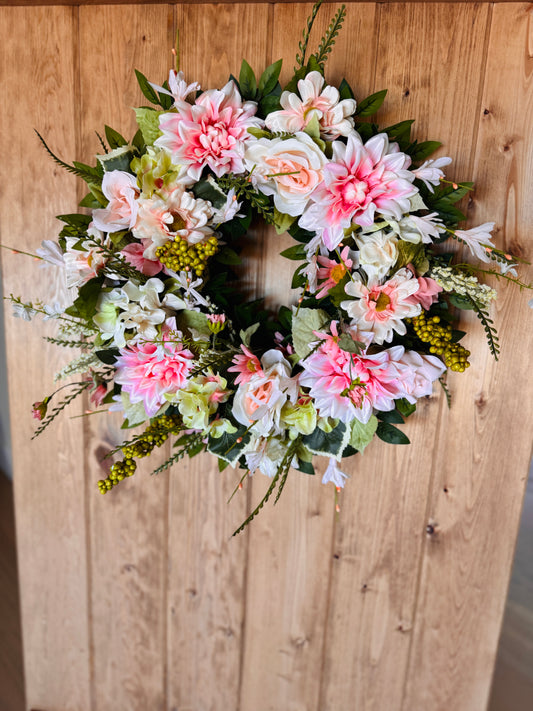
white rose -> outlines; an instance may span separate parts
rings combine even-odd
[[[371,234],[357,235],[355,240],[359,249],[359,264],[364,269],[368,276],[374,276],[379,280],[383,279],[397,260],[398,256],[397,237],[393,234],[380,230]]]

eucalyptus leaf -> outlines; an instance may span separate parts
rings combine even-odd
[[[373,438],[378,426],[378,419],[373,415],[372,415],[367,423],[363,423],[356,419],[355,417],[351,424],[351,428],[349,444],[356,450],[362,453],[366,447],[370,443]]]
[[[301,359],[306,357],[311,352],[313,348],[312,344],[318,340],[313,331],[320,331],[325,325],[329,323],[330,318],[325,311],[318,309],[301,308],[298,310],[294,309],[292,323],[292,338],[294,347],[296,352]]]
[[[403,445],[411,443],[406,435],[392,424],[385,422],[379,422],[376,432],[377,436],[384,441],[391,444],[401,444]]]

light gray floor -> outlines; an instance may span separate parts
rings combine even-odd
[[[533,711],[533,465],[530,472],[510,585],[494,677],[489,711]]]

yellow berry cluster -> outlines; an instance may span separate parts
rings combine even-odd
[[[135,473],[137,466],[135,459],[149,456],[155,447],[161,446],[167,439],[170,434],[178,434],[180,430],[180,417],[173,415],[162,415],[153,423],[149,425],[141,436],[134,442],[121,448],[125,458],[111,465],[109,476],[105,479],[97,481],[100,493],[104,494],[127,477],[131,476]]]
[[[205,270],[207,260],[215,254],[219,250],[217,238],[213,235],[204,242],[194,244],[190,244],[184,239],[178,236],[172,241],[166,243],[156,249],[156,256],[158,260],[168,268],[174,272],[185,271],[194,271],[197,275],[201,275]]]
[[[447,367],[456,372],[463,372],[471,365],[468,361],[468,357],[471,353],[462,346],[456,343],[453,343],[449,345],[444,354],[444,361]]]
[[[471,352],[460,345],[452,342],[453,334],[453,327],[449,324],[441,323],[441,318],[438,316],[428,316],[423,310],[420,315],[411,319],[410,320],[416,335],[422,342],[431,344],[429,350],[431,354],[442,356],[447,367],[456,372],[464,372],[470,364],[467,359]]]

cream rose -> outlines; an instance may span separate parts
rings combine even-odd
[[[248,381],[240,384],[234,397],[233,414],[237,421],[248,427],[251,423],[255,422],[253,429],[255,433],[264,436],[274,433],[281,433],[280,421],[282,407],[288,402],[294,403],[297,399],[298,389],[297,381],[290,376],[291,366],[279,350],[271,349],[264,354],[261,359],[262,370],[253,375]]]
[[[262,138],[250,144],[245,153],[245,163],[247,170],[252,171],[252,183],[264,194],[274,196],[274,204],[280,212],[293,216],[301,215],[313,191],[322,180],[322,170],[327,161],[326,157],[311,138],[303,132],[298,132],[290,139],[275,138],[271,140]]]
[[[355,240],[359,249],[359,261],[360,265],[365,271],[369,277],[373,276],[379,280],[383,279],[387,274],[392,266],[396,263],[398,256],[397,237],[393,234],[380,230],[371,234],[357,235]]]

